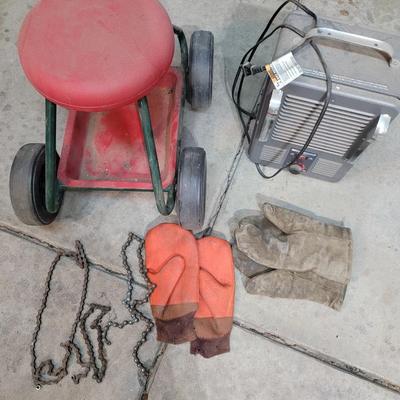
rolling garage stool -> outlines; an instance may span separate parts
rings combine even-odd
[[[21,29],[18,46],[21,64],[29,81],[46,98],[46,144],[27,144],[20,149],[14,160],[10,176],[10,196],[15,213],[22,222],[31,225],[44,225],[52,223],[59,212],[65,189],[135,190],[153,191],[160,214],[167,215],[173,211],[176,201],[179,221],[186,229],[200,229],[204,221],[206,181],[206,155],[204,149],[191,147],[180,150],[180,135],[183,109],[186,98],[194,109],[205,109],[211,104],[212,91],[214,38],[211,32],[195,31],[191,38],[190,54],[182,29],[172,25],[166,12],[157,0],[41,0],[28,14]],[[56,153],[56,105],[69,109],[61,157]],[[178,38],[181,52],[181,68],[171,67],[175,46],[175,34]]]

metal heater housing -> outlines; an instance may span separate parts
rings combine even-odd
[[[355,161],[369,145],[387,132],[391,123],[399,115],[400,109],[400,36],[348,25],[338,22],[320,19],[318,28],[313,28],[313,21],[310,17],[293,11],[286,19],[286,23],[295,26],[303,31],[318,44],[332,74],[333,88],[332,100],[327,112],[308,149],[295,165],[291,166],[291,171],[315,178],[333,182],[339,182],[352,167]],[[257,107],[257,117],[252,128],[249,158],[254,162],[268,167],[280,168],[290,163],[302,148],[307,140],[321,112],[326,91],[326,80],[320,60],[311,46],[305,45],[295,52],[295,57],[305,73],[281,90],[276,90],[269,78],[265,79]],[[286,29],[282,29],[274,56],[277,58],[295,49],[302,39]]]

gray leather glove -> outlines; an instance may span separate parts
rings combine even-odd
[[[272,297],[300,299],[306,299],[324,304],[339,310],[343,302],[347,286],[350,279],[352,258],[352,241],[350,229],[321,222],[315,219],[293,211],[266,203],[263,207],[263,216],[257,217],[248,217],[241,220],[235,232],[236,246],[234,250],[236,267],[245,275],[245,286],[248,293],[266,295]]]

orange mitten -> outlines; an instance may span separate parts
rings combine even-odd
[[[233,317],[235,284],[233,259],[231,246],[227,241],[217,238],[211,237],[207,237],[197,241],[200,271],[199,275],[200,289],[199,306],[195,316],[194,323],[197,339],[191,342],[191,354],[201,354],[203,357],[208,358],[230,351],[230,334],[232,329]]]
[[[146,258],[146,264],[149,278],[156,286],[150,300],[153,315],[155,319],[157,330],[157,339],[163,342],[177,344],[194,340],[195,336],[193,322],[194,316],[198,308],[199,292],[199,278],[198,253],[196,241],[193,235],[178,225],[172,224],[161,224],[151,230],[147,233],[145,242]]]

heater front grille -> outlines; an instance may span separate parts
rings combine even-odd
[[[375,117],[373,114],[368,113],[357,110],[349,109],[336,105],[331,104],[328,109],[326,114],[309,147],[317,151],[321,151],[335,156],[344,157],[358,138],[364,133]],[[323,103],[306,98],[290,95],[286,95],[279,112],[277,120],[275,122],[271,137],[275,140],[298,146],[303,146],[309,137],[323,107]]]
[[[263,162],[271,162],[275,163],[280,164],[284,162],[286,157],[286,151],[279,148],[271,147],[273,146],[264,145],[262,150],[261,153],[260,157]]]
[[[318,159],[312,171],[315,175],[316,174],[329,178],[334,178],[341,168],[342,164],[336,162],[323,159]]]

